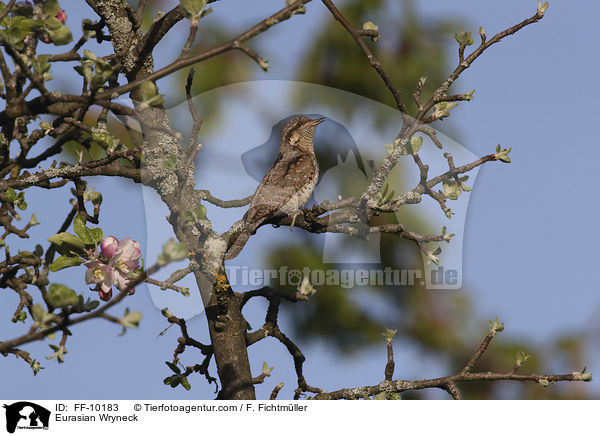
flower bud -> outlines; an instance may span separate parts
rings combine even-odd
[[[118,239],[112,236],[107,237],[103,238],[100,244],[102,254],[109,259],[113,257],[113,256],[117,251],[119,244]]]
[[[112,297],[112,288],[110,288],[107,290],[102,287],[99,290],[99,296],[101,300],[106,301],[110,301],[110,300]]]
[[[66,12],[62,9],[59,9],[58,14],[57,12],[56,18],[64,25],[67,19],[67,15]]]

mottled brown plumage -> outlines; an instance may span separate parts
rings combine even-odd
[[[299,210],[309,199],[316,185],[318,177],[318,166],[314,152],[313,139],[316,128],[324,119],[311,119],[307,117],[298,117],[288,122],[283,130],[279,153],[275,162],[261,181],[255,193],[245,218],[245,222],[241,232],[237,236],[226,255],[226,259],[234,259],[242,249],[249,238],[264,221],[277,216],[287,215],[295,217]]]

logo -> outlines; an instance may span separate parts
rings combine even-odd
[[[22,401],[23,402],[17,402],[10,405],[4,405],[6,417],[6,428],[9,433],[14,433],[16,429],[48,429],[51,412],[43,407],[34,403]]]

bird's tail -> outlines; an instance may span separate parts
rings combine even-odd
[[[226,260],[230,260],[238,256],[252,234],[253,233],[252,229],[246,226],[237,236],[227,253],[225,257]]]

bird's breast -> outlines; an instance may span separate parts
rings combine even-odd
[[[301,186],[297,190],[283,206],[281,209],[282,212],[289,214],[295,212],[301,208],[310,198],[316,186],[318,178],[318,166],[315,158],[313,161],[313,168],[310,169],[315,173]]]

